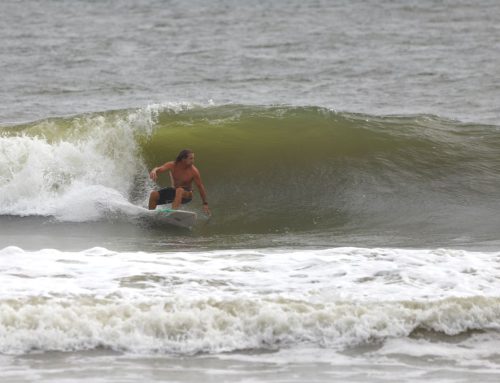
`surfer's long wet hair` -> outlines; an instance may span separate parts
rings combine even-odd
[[[188,158],[189,155],[193,153],[194,152],[190,149],[183,149],[178,155],[175,161],[175,163],[178,163],[182,161],[183,159]]]

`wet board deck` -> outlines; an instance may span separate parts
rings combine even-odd
[[[197,214],[193,212],[181,210],[174,210],[166,208],[158,208],[150,212],[156,217],[154,218],[159,220],[163,223],[167,223],[172,225],[181,227],[186,228],[190,228],[194,226],[196,222],[197,218]]]

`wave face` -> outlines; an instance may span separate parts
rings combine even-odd
[[[394,230],[491,234],[499,227],[497,191],[500,187],[500,131],[497,126],[466,124],[426,115],[398,116],[374,116],[344,113],[316,107],[260,106],[229,105],[213,106],[165,105],[133,110],[112,111],[64,118],[55,118],[22,125],[3,127],[0,139],[0,215],[48,215],[63,221],[90,221],[128,212],[134,205],[146,206],[149,190],[154,186],[147,178],[148,169],[173,159],[182,148],[194,149],[214,214],[209,230],[221,233],[262,233],[361,229],[385,231]],[[162,177],[159,184],[168,185],[167,177]],[[199,209],[199,198],[191,207]]]

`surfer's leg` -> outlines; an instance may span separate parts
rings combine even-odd
[[[176,189],[175,198],[173,202],[172,203],[172,209],[178,209],[181,204],[184,192],[184,188],[180,187]]]
[[[158,191],[154,191],[150,193],[149,204],[149,208],[150,210],[154,210],[156,207],[158,203],[160,197],[160,193]]]

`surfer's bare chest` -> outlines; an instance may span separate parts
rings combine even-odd
[[[175,167],[172,171],[172,175],[174,179],[175,185],[175,187],[190,187],[194,177],[194,172],[192,168],[191,167],[183,169],[178,167]]]

